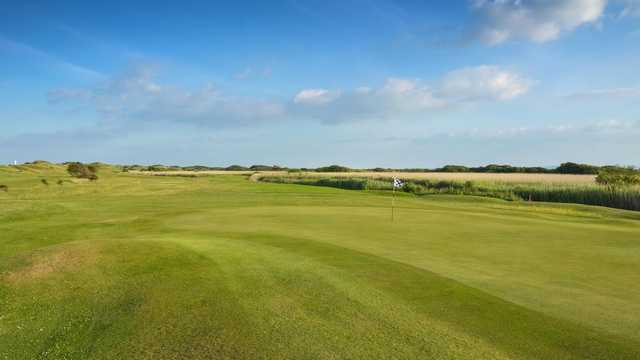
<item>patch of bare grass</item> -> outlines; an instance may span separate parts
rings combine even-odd
[[[43,279],[55,274],[63,273],[77,270],[89,266],[97,261],[99,254],[98,247],[90,244],[82,243],[57,245],[55,249],[32,254],[28,260],[27,265],[18,269],[6,273],[2,275],[2,279],[10,283],[19,283],[35,281]]]

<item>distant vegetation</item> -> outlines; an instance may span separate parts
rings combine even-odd
[[[274,165],[254,165],[250,166],[234,165],[223,167],[214,167],[198,165],[189,166],[161,165],[152,165],[148,166],[138,165],[126,165],[122,167],[123,171],[149,171],[156,172],[179,171],[277,171],[300,172],[332,172],[336,173],[343,172],[432,172],[455,173],[530,173],[595,175],[604,170],[617,170],[626,168],[612,165],[599,167],[594,165],[566,162],[555,168],[535,167],[519,167],[510,165],[490,164],[485,166],[473,167],[469,167],[461,165],[448,165],[438,168],[384,168],[378,167],[370,169],[354,169],[346,166],[338,165],[332,165],[315,168],[291,168]]]
[[[68,163],[67,168],[67,172],[72,176],[77,178],[81,178],[88,179],[94,181],[98,179],[97,173],[99,168],[93,164],[86,165],[82,163],[78,162],[71,162],[73,163]]]
[[[608,187],[614,189],[632,186],[636,185],[640,185],[640,173],[638,170],[631,168],[607,168],[601,170],[596,178],[597,183]]]
[[[513,201],[538,201],[582,204],[603,206],[622,209],[640,211],[640,174],[637,170],[629,168],[610,168],[601,171],[597,184],[517,183],[494,181],[451,180],[429,179],[403,179],[404,185],[402,191],[419,195],[436,194],[471,195],[498,198]],[[322,178],[306,176],[264,176],[259,179],[265,182],[295,184],[332,187],[353,190],[392,190],[392,178],[355,177],[328,177]]]

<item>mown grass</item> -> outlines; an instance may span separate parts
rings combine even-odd
[[[61,168],[0,172],[0,183],[10,184],[9,192],[0,194],[0,359],[208,359],[303,358],[506,359],[637,359],[640,355],[640,267],[640,214],[633,212],[576,205],[528,203],[446,195],[423,198],[407,193],[396,194],[396,221],[390,221],[388,193],[248,181],[246,176],[158,177],[103,171],[98,182],[69,182],[56,186],[56,179],[70,180]],[[39,182],[42,177],[49,179],[49,187]]]
[[[465,181],[418,179],[402,179],[404,183],[402,191],[420,195],[429,194],[471,195],[497,198],[507,200],[534,201],[568,203],[602,206],[621,209],[640,211],[640,188],[636,186],[627,187],[611,188],[594,184],[542,183],[481,182],[469,180]],[[392,190],[392,180],[388,178],[329,177],[324,178],[301,176],[270,176],[266,175],[258,177],[260,181],[276,183],[323,186],[354,190]]]

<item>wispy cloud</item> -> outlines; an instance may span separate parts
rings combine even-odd
[[[609,99],[620,99],[636,97],[640,97],[640,87],[622,87],[620,88],[614,88],[598,89],[583,91],[576,92],[563,96],[564,97],[569,99],[578,100],[586,100]]]
[[[621,11],[620,12],[619,16],[620,18],[629,17],[640,17],[640,0],[620,0],[623,2],[623,6]]]
[[[155,70],[153,66],[138,66],[122,74],[106,80],[97,87],[88,89],[55,89],[48,94],[51,103],[78,102],[91,105],[107,121],[160,121],[190,123],[214,126],[236,126],[276,119],[284,115],[284,106],[279,103],[264,100],[229,96],[224,94],[211,84],[208,84],[196,89],[187,89],[159,83],[155,79]]]
[[[416,79],[389,78],[380,88],[361,87],[351,90],[312,88],[302,90],[289,100],[267,100],[228,95],[211,84],[195,89],[190,89],[159,83],[156,79],[153,67],[142,66],[107,80],[98,87],[89,89],[56,89],[49,93],[50,102],[57,104],[72,101],[91,105],[108,121],[161,121],[187,123],[211,126],[242,126],[280,120],[316,120],[324,123],[333,124],[353,121],[402,119],[436,109],[460,105],[465,103],[487,101],[507,101],[527,92],[533,82],[519,74],[493,66],[483,66],[459,69],[446,74],[440,84],[431,87]]]
[[[0,52],[3,52],[19,56],[19,57],[29,59],[49,68],[55,68],[73,75],[91,80],[100,80],[105,78],[105,75],[97,71],[87,67],[79,65],[69,61],[64,60],[50,53],[32,46],[6,38],[0,35]]]
[[[478,23],[475,32],[475,36],[489,45],[497,45],[510,40],[522,39],[540,43],[556,40],[564,33],[572,31],[584,24],[596,24],[603,14],[608,0],[555,0],[551,1],[543,0],[471,0],[472,9],[478,17]]]
[[[536,137],[542,139],[546,139],[552,137],[557,137],[592,134],[593,135],[604,135],[609,136],[617,134],[621,134],[640,133],[640,121],[629,121],[608,120],[583,123],[571,123],[550,125],[542,127],[519,127],[495,128],[491,129],[483,128],[475,128],[433,135],[437,137],[443,136],[455,138],[484,139],[505,139],[531,137]]]

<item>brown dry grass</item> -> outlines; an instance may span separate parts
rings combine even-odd
[[[99,252],[97,247],[84,243],[76,243],[57,246],[54,250],[38,253],[31,255],[28,265],[14,271],[3,274],[1,278],[9,283],[17,283],[38,280],[57,273],[73,271],[91,264],[95,263]]]

